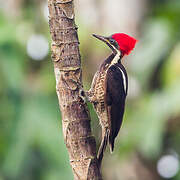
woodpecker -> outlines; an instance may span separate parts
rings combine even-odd
[[[125,106],[125,102],[127,94],[128,88],[128,78],[127,73],[124,67],[121,62],[121,60],[124,56],[129,54],[134,47],[137,41],[136,39],[126,34],[122,33],[116,33],[108,37],[93,34],[93,36],[102,41],[108,45],[112,51],[112,54],[101,64],[99,69],[95,74],[92,82],[90,90],[86,93],[88,100],[92,103],[97,114],[102,128],[102,138],[100,147],[97,156],[99,163],[101,163],[105,149],[108,143],[109,144],[111,153],[114,148],[114,142],[117,135],[120,129],[122,123]]]

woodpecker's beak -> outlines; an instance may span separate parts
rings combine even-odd
[[[107,44],[108,43],[109,44],[108,38],[100,35],[92,34],[93,36],[102,41],[106,43]]]
[[[100,35],[92,34],[93,36],[107,44],[116,55],[116,51],[111,44],[109,40],[109,37],[102,36]]]

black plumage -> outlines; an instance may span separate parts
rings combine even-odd
[[[109,143],[111,151],[113,151],[114,147],[114,141],[116,137],[117,136],[121,126],[124,112],[125,102],[126,97],[127,93],[127,87],[124,86],[124,82],[123,75],[122,73],[126,74],[125,77],[126,85],[127,83],[127,75],[125,69],[123,69],[121,64],[119,63],[112,65],[108,70],[107,74],[107,78],[106,83],[107,83],[106,96],[107,107],[110,121],[111,123],[111,127],[109,139]],[[121,67],[121,71],[120,69]]]

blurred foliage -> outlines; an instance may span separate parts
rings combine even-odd
[[[21,0],[15,10],[20,13],[16,18],[10,15],[7,11],[2,8],[0,10],[0,79],[1,83],[0,90],[0,171],[0,179],[19,180],[42,180],[73,179],[73,177],[67,153],[63,139],[60,115],[58,103],[55,91],[55,81],[53,71],[53,67],[50,58],[50,54],[41,61],[35,61],[27,55],[26,46],[28,39],[31,34],[42,34],[50,40],[48,23],[43,15],[44,11],[44,1],[29,1]],[[138,152],[144,160],[150,164],[150,171],[156,167],[157,160],[164,154],[173,151],[180,155],[180,43],[180,0],[169,1],[161,0],[156,1],[154,0],[149,5],[146,15],[140,25],[139,34],[139,42],[135,51],[129,56],[128,63],[128,72],[130,79],[130,90],[127,102],[124,123],[117,141],[114,155],[110,157],[113,158],[118,153],[118,162],[112,164],[113,169],[119,163],[129,161],[129,157]],[[99,42],[89,39],[90,35],[94,30],[81,22],[81,17],[77,17],[80,36],[84,81],[85,88],[88,89],[93,75],[97,68],[97,64],[93,64],[92,59],[100,59],[105,56],[110,52]],[[92,120],[93,133],[98,137],[100,137],[99,126],[96,115],[89,104]],[[180,180],[180,172],[173,179]],[[100,138],[96,138],[99,144]],[[106,50],[106,55],[102,54]],[[0,1],[0,5],[4,3]]]

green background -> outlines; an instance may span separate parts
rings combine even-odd
[[[73,177],[67,153],[63,139],[60,114],[58,102],[55,90],[55,82],[53,66],[51,60],[50,52],[42,61],[34,61],[27,53],[27,41],[32,34],[42,34],[48,39],[50,48],[50,36],[48,22],[44,17],[42,8],[45,2],[41,0],[20,0],[14,1],[13,6],[8,5],[9,1],[0,1],[0,180],[71,180]],[[149,180],[158,180],[163,179],[158,173],[156,169],[158,160],[165,154],[180,154],[180,0],[154,0],[147,2],[144,15],[139,23],[136,31],[133,35],[139,40],[137,46],[130,56],[124,60],[127,68],[130,79],[130,92],[127,100],[126,109],[123,125],[120,134],[117,139],[115,147],[115,151],[112,155],[107,151],[103,164],[102,170],[104,175],[104,179],[121,180]],[[89,25],[88,20],[85,24],[80,13],[86,7],[76,6],[77,10],[76,22],[79,27],[80,46],[82,58],[83,74],[83,82],[86,90],[89,88],[94,73],[102,61],[110,52],[106,46],[91,37],[91,34],[95,32],[105,35],[109,35],[112,31],[106,32],[106,28],[100,28],[95,21]],[[91,113],[93,133],[96,138],[98,146],[100,142],[100,127],[96,116],[90,103],[89,108]],[[103,1],[94,0],[95,5],[98,4],[97,9],[93,10],[98,12]],[[179,172],[171,179],[176,180],[180,180],[180,174]],[[117,17],[118,24],[121,17]],[[102,17],[101,21],[107,21]],[[130,18],[132,22],[133,13]],[[112,14],[108,10],[107,14]]]

